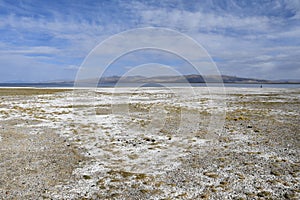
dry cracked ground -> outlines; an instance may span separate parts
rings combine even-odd
[[[93,89],[59,89],[8,88],[0,90],[0,199],[241,199],[300,199],[299,150],[300,89],[232,88],[226,88],[226,95],[220,90],[204,88],[193,88],[189,90],[185,88],[121,88],[117,90],[111,88]]]

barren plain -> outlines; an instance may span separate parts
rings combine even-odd
[[[132,88],[64,89],[0,88],[0,199],[241,199],[300,199],[300,145],[299,141],[300,115],[300,89],[252,88],[225,88],[225,93],[214,88],[199,87],[190,89],[184,88]]]

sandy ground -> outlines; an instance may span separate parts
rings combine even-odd
[[[184,88],[122,88],[118,90],[105,88],[94,90],[38,89],[0,89],[0,199],[300,199],[299,172],[300,166],[299,159],[300,89],[226,88],[226,96],[220,90],[201,88],[188,89]]]

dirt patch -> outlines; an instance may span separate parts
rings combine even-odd
[[[73,147],[65,143],[67,142],[51,131],[48,131],[42,134],[30,135],[12,130],[4,129],[0,131],[2,138],[0,152],[0,197],[4,197],[7,199],[11,199],[15,198],[20,199],[26,199],[31,198],[46,197],[49,190],[53,190],[53,187],[59,184],[66,184],[73,180],[72,173],[74,169],[82,159],[82,158]]]
[[[70,89],[48,89],[30,88],[0,88],[0,96],[20,95],[37,95],[52,94],[60,92],[73,91]]]

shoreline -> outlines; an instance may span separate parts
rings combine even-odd
[[[266,84],[256,84],[254,83],[252,84],[226,83],[224,85],[212,86],[214,85],[207,86],[201,83],[201,85],[196,85],[191,84],[190,86],[167,85],[163,85],[162,87],[154,86],[142,86],[142,88],[189,88],[187,87],[196,88],[247,88],[259,88],[259,89],[272,88],[277,89],[275,88],[290,89],[298,89],[300,88],[300,84],[288,83],[283,84],[279,83]],[[102,89],[109,88],[137,88],[141,87],[140,85],[137,85],[133,86],[117,86],[119,87],[111,86],[107,86],[89,87],[83,86],[85,87],[76,87],[72,86],[68,87],[62,86],[52,87],[44,86],[46,87],[40,86],[35,87],[33,86],[0,86],[0,89],[52,89],[99,89],[104,88]],[[262,88],[260,86],[262,85]],[[253,87],[256,86],[258,87]]]

